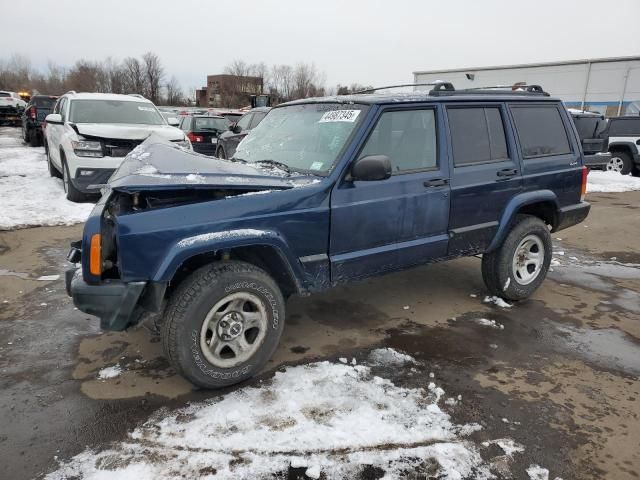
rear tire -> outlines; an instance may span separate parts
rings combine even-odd
[[[539,218],[528,215],[518,215],[515,222],[500,247],[493,251],[483,255],[482,262],[482,273],[485,284],[491,293],[506,299],[514,301],[528,298],[539,287],[546,277],[552,257],[552,243],[550,234],[546,224]]]
[[[65,159],[62,157],[61,161],[63,172],[63,182],[64,190],[66,194],[66,198],[70,201],[76,203],[80,203],[86,201],[87,197],[84,193],[81,192],[73,185]]]
[[[632,172],[634,166],[632,159],[628,153],[619,151],[614,151],[611,158],[606,167],[606,171],[613,171],[618,172],[623,175],[627,175]]]
[[[176,370],[195,385],[204,388],[220,388],[241,382],[257,374],[272,356],[277,346],[284,327],[285,315],[285,301],[277,284],[267,273],[254,265],[242,262],[232,261],[205,266],[196,271],[183,281],[169,301],[161,331],[164,350],[169,361]]]

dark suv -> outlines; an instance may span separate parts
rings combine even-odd
[[[24,141],[34,147],[40,146],[43,142],[43,136],[42,125],[47,115],[51,113],[58,98],[57,96],[39,95],[34,95],[30,100],[23,113],[21,118],[22,124],[22,135]]]
[[[219,387],[245,380],[261,370],[276,348],[285,323],[285,299],[294,294],[305,295],[362,278],[462,256],[482,254],[482,275],[490,293],[513,301],[527,298],[544,282],[552,257],[551,233],[584,221],[591,206],[584,201],[587,172],[573,122],[560,100],[551,98],[538,87],[516,92],[495,90],[455,91],[452,85],[439,83],[430,91],[407,94],[370,94],[307,99],[276,106],[240,145],[234,160],[213,161],[152,137],[133,151],[116,172],[85,225],[82,240],[73,245],[68,258],[82,267],[67,271],[67,288],[78,309],[100,317],[102,329],[123,330],[141,320],[143,312],[155,312],[166,355],[177,370],[199,387]]]
[[[609,144],[607,132],[608,124],[604,115],[598,113],[578,110],[569,109],[577,130],[581,143],[583,149],[585,165],[589,168],[600,169],[605,169],[609,163],[612,156],[608,151]]]
[[[247,136],[249,132],[259,124],[266,115],[270,109],[269,107],[258,107],[244,114],[239,120],[228,127],[228,130],[219,135],[217,144],[216,157],[224,159],[231,158],[234,154],[240,142]]]

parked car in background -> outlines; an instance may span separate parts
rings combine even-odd
[[[164,117],[167,122],[168,125],[176,127],[179,127],[180,123],[180,118],[179,118],[177,113],[174,112],[160,111],[161,115]]]
[[[125,156],[152,134],[156,134],[176,145],[190,148],[190,142],[181,130],[168,124],[152,102],[138,95],[130,95],[69,92],[59,98],[54,107],[53,113],[46,117],[45,146],[50,175],[63,178],[63,184],[68,199],[77,202],[85,200],[91,194],[95,195],[99,193],[99,186],[106,183]]]
[[[606,133],[608,137],[609,149],[612,157],[607,166],[607,170],[619,172],[624,175],[631,173],[633,176],[640,177],[640,116],[631,116],[627,117],[614,117],[608,119],[608,127]]]
[[[27,104],[19,95],[18,93],[10,91],[0,91],[0,124],[5,123],[11,123],[15,125],[19,125],[21,116],[22,113]]]
[[[237,122],[230,125],[227,130],[219,136],[216,153],[216,157],[226,159],[231,158],[234,154],[240,142],[248,135],[250,131],[258,125],[271,109],[270,107],[259,107],[244,114]]]
[[[68,259],[82,265],[66,272],[67,291],[80,310],[99,317],[102,330],[123,330],[140,321],[142,311],[157,313],[166,357],[175,369],[196,385],[207,388],[222,387],[241,382],[260,372],[276,349],[285,325],[287,298],[294,294],[307,294],[368,277],[447,259],[482,254],[482,276],[490,293],[512,301],[528,298],[544,281],[552,259],[552,233],[584,221],[591,207],[584,200],[588,175],[578,137],[563,103],[542,91],[454,90],[451,84],[440,84],[431,91],[406,94],[354,95],[300,100],[276,106],[239,146],[236,162],[212,161],[186,151],[172,151],[166,143],[150,139],[142,145],[146,158],[129,157],[111,179],[105,193],[85,224],[82,240],[73,244]],[[153,166],[153,176],[141,170]],[[251,122],[258,111],[247,114]]]
[[[30,100],[25,109],[22,115],[22,136],[24,141],[34,147],[40,146],[43,142],[43,132],[42,125],[46,116],[52,112],[58,97],[45,95],[34,95]]]
[[[220,116],[202,115],[183,116],[179,127],[186,133],[187,137],[190,141],[194,151],[206,155],[215,156],[217,148],[218,135],[227,131],[230,124],[228,120]]]
[[[611,155],[608,151],[607,121],[603,115],[598,113],[572,109],[568,109],[575,125],[580,139],[585,158],[585,165],[591,169],[606,169],[611,159]]]

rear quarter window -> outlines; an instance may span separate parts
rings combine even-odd
[[[611,136],[640,136],[640,118],[637,119],[633,118],[625,119],[610,119],[609,134]]]
[[[538,104],[529,106],[512,106],[511,110],[524,159],[546,156],[559,155],[571,153],[570,143],[567,134],[559,109],[554,105],[543,106]]]

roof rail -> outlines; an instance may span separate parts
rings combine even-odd
[[[143,98],[145,98],[143,95],[135,93],[130,93],[127,95],[136,97],[141,98],[145,99]]]
[[[71,91],[67,91],[64,95],[71,94],[76,94],[78,93],[74,90],[69,90]]]
[[[367,89],[355,92],[352,94],[360,94],[371,93],[380,90],[393,88],[397,88],[419,86],[435,86],[434,90],[438,89],[441,90],[451,91],[456,90],[451,82],[437,81],[436,82],[424,83],[418,83],[404,84],[384,86]]]
[[[512,84],[514,85],[501,85],[481,87],[476,87],[458,90],[449,91],[445,91],[436,87],[429,94],[433,96],[446,95],[487,95],[496,94],[496,90],[506,91],[510,95],[530,95],[551,96],[539,85]]]

